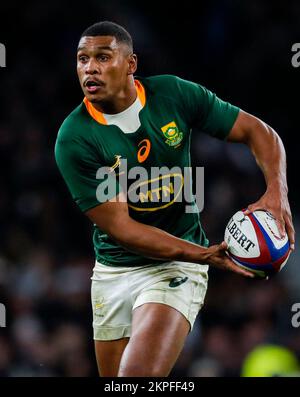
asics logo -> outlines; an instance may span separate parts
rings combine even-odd
[[[169,284],[169,287],[174,288],[184,283],[188,280],[188,277],[176,277],[172,279]]]

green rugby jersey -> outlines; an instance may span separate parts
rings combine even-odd
[[[56,162],[73,198],[80,208],[84,212],[112,198],[121,190],[125,191],[120,180],[122,172],[118,176],[119,183],[115,184],[114,176],[96,174],[100,167],[107,167],[117,173],[126,159],[128,171],[138,166],[148,171],[147,177],[138,181],[130,179],[127,186],[129,212],[131,217],[139,222],[157,227],[175,236],[205,246],[209,245],[201,226],[199,214],[194,201],[195,211],[187,213],[185,196],[182,191],[185,183],[182,177],[185,167],[190,167],[190,148],[191,130],[196,127],[205,133],[220,139],[225,139],[234,124],[240,109],[221,100],[214,94],[200,85],[171,75],[163,75],[146,78],[139,78],[135,80],[138,96],[143,106],[139,113],[140,127],[133,133],[124,133],[117,125],[107,125],[103,114],[98,111],[85,99],[64,121],[59,131],[55,147]],[[120,246],[94,224],[93,240],[96,258],[102,264],[113,266],[135,266],[162,263],[130,252]],[[159,177],[150,178],[153,167],[167,167],[168,172]],[[131,201],[129,194],[135,182],[136,199]],[[108,186],[102,190],[107,194],[99,195],[99,188]],[[178,172],[172,172],[173,167],[182,171],[182,175]],[[112,182],[116,188],[108,190]]]

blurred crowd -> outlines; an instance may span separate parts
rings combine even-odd
[[[18,9],[12,4],[1,5],[0,40],[7,46],[7,67],[0,70],[0,300],[6,306],[7,326],[0,329],[0,376],[62,376],[66,377],[97,376],[92,337],[92,315],[90,301],[90,279],[94,262],[90,224],[73,202],[57,169],[53,154],[55,139],[60,125],[69,112],[79,104],[82,98],[76,75],[76,47],[79,36],[86,27],[99,20],[112,20],[125,26],[132,34],[139,59],[138,75],[172,74],[201,83],[224,99],[260,117],[273,126],[281,135],[287,150],[289,170],[290,196],[296,230],[299,229],[299,192],[297,188],[297,159],[294,135],[297,124],[296,88],[300,78],[290,64],[292,44],[300,39],[298,23],[300,12],[299,2],[293,0],[287,8],[264,1],[241,2],[226,0],[201,2],[199,11],[194,13],[191,1],[182,6],[180,15],[173,10],[164,13],[153,3],[88,0],[80,6],[54,0],[46,4],[31,0]],[[300,330],[291,326],[291,305],[300,300],[299,254],[296,249],[287,266],[279,275],[268,281],[253,281],[211,269],[206,302],[172,374],[180,376],[240,376],[245,358],[257,346],[271,344],[283,346],[300,358]],[[212,244],[222,240],[226,223],[234,212],[259,198],[264,191],[263,178],[248,150],[240,145],[230,145],[205,136],[199,131],[194,131],[192,146],[193,166],[205,166],[205,205],[201,221]]]

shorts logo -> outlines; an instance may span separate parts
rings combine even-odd
[[[93,305],[94,311],[94,315],[97,317],[104,317],[103,311],[102,310],[104,306],[104,298],[99,298],[101,299],[96,300]]]
[[[95,310],[102,308],[104,305],[103,303],[95,303]]]
[[[170,146],[177,148],[180,144],[183,138],[183,133],[179,131],[179,130],[175,122],[173,121],[161,128],[161,129],[165,137],[167,138],[165,142],[166,143]]]
[[[169,286],[169,287],[174,288],[184,283],[188,280],[188,277],[177,277],[175,278],[174,278],[170,281]]]

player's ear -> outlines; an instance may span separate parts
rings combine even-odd
[[[137,68],[137,58],[136,54],[130,54],[128,57],[128,70],[127,74],[130,75],[134,74],[136,72]]]

